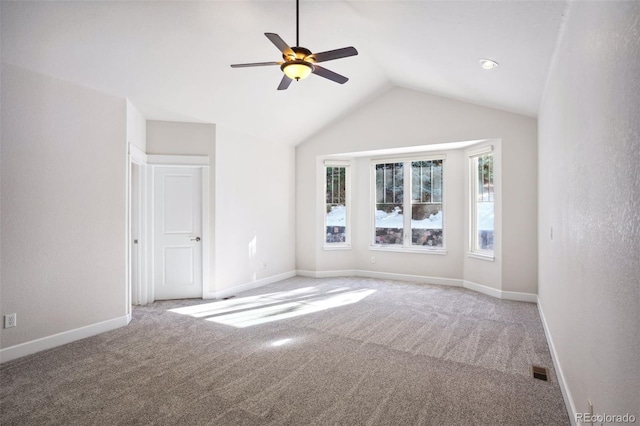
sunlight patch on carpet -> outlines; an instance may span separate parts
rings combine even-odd
[[[242,328],[305,315],[359,302],[377,290],[369,289],[350,290],[346,288],[333,289],[329,290],[318,287],[306,287],[298,289],[234,299],[172,309],[168,311],[221,324]]]

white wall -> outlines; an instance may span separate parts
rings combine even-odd
[[[588,397],[593,403],[595,413],[622,414],[629,412],[640,418],[640,86],[640,2],[587,2],[579,1],[571,4],[541,107],[539,122],[539,255],[540,269],[539,298],[574,410],[586,413]],[[553,226],[553,240],[549,236]]]
[[[353,113],[296,147],[296,169],[297,269],[319,271],[362,268],[372,270],[370,257],[375,253],[377,263],[373,267],[382,272],[435,276],[480,282],[487,269],[491,269],[496,281],[486,284],[498,290],[531,293],[537,292],[537,236],[535,225],[537,218],[536,119],[400,88],[393,88]],[[465,258],[463,228],[450,230],[447,244],[451,248],[447,257],[421,254],[371,252],[366,247],[368,240],[368,231],[361,222],[353,225],[359,242],[354,244],[353,253],[323,251],[318,227],[322,227],[322,221],[316,218],[323,207],[318,202],[317,170],[319,157],[343,153],[474,140],[499,138],[502,142],[503,205],[502,238],[502,258],[488,265],[472,266],[483,260]],[[369,208],[368,169],[361,162],[356,164],[355,176],[366,181],[367,189],[363,194],[364,186],[357,188],[355,214],[361,214]],[[464,169],[460,168],[457,175],[455,168],[449,179],[453,185],[465,174]],[[452,201],[454,210],[458,205],[464,210],[464,201],[462,196]]]
[[[127,142],[132,144],[145,154],[146,152],[146,120],[136,107],[127,99],[126,103],[127,109],[127,124],[126,128],[127,136]]]
[[[258,139],[226,126],[219,125],[155,121],[149,120],[147,124],[147,154],[210,155],[210,227],[211,231],[209,291],[228,293],[234,287],[253,283],[291,272],[295,270],[294,165],[294,149],[289,146]]]
[[[5,348],[105,321],[123,317],[127,314],[126,297],[126,104],[125,100],[3,63],[1,77],[2,104],[1,187],[1,314],[17,313],[17,327],[1,330],[1,348]]]
[[[258,139],[226,126],[217,125],[216,177],[216,225],[216,291],[222,290],[294,271],[295,265],[294,168],[294,147]]]
[[[209,239],[208,243],[209,253],[209,277],[203,277],[208,284],[204,287],[213,292],[215,288],[215,270],[216,266],[215,251],[215,193],[216,171],[215,167],[216,147],[216,124],[176,122],[147,120],[146,125],[146,154],[169,155],[184,155],[209,156],[209,189],[210,193],[209,202]],[[203,244],[206,239],[203,235]]]

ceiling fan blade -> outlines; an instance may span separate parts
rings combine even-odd
[[[287,56],[296,56],[292,49],[288,45],[278,34],[272,33],[265,33],[265,35],[283,54]]]
[[[345,84],[348,80],[348,78],[322,67],[318,66],[319,65],[314,65],[314,69],[312,72],[315,74],[333,81],[340,84]]]
[[[307,57],[308,60],[311,60],[317,63],[322,62],[343,58],[357,55],[358,54],[357,50],[353,47],[347,47],[345,48],[337,49],[313,54]]]
[[[231,66],[232,68],[253,67],[263,66],[280,65],[283,63],[281,62],[261,62],[259,63],[252,63],[236,64],[232,64]]]
[[[288,77],[287,75],[283,75],[283,77],[277,89],[278,90],[286,90],[289,86],[293,80]]]

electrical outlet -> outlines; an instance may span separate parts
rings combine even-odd
[[[262,269],[265,270],[267,269],[267,264],[266,262],[262,262]]]
[[[17,324],[17,315],[18,314],[14,313],[13,314],[9,314],[4,316],[4,328],[8,328],[15,327]]]
[[[374,264],[376,263],[376,259],[375,257],[371,257],[371,263]]]

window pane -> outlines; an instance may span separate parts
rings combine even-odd
[[[376,180],[376,203],[384,203],[384,165],[379,164],[375,166]]]
[[[477,227],[477,249],[482,250],[493,250],[494,224],[494,202],[478,202]]]
[[[475,225],[476,239],[474,246],[474,250],[493,251],[494,245],[494,191],[493,174],[494,170],[493,163],[493,155],[489,153],[476,158],[476,165],[475,169],[476,177],[476,212]]]
[[[433,162],[432,169],[432,174],[433,178],[432,183],[432,202],[437,203],[442,203],[442,187],[443,183],[442,168],[442,160],[436,161],[438,162]]]
[[[346,167],[326,167],[326,243],[346,243],[346,219]]]
[[[375,244],[397,244],[402,245],[403,235],[403,212],[404,172],[402,163],[387,163],[376,165],[376,201],[375,224]]]
[[[416,246],[443,247],[443,209],[442,198],[443,160],[433,160],[429,161],[420,161],[412,162],[412,181],[413,185],[411,206],[412,210],[411,224],[412,244]]]

